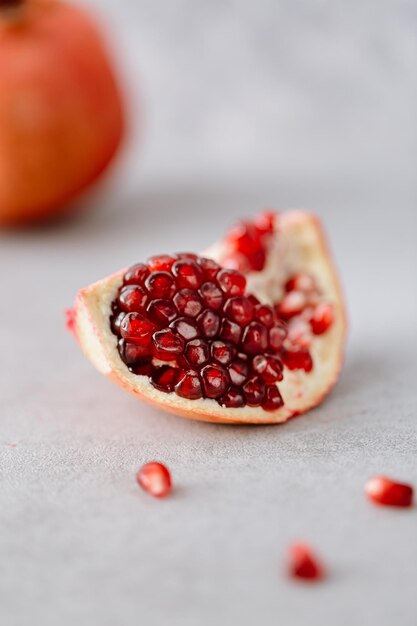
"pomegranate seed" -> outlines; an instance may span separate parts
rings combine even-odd
[[[150,361],[143,360],[138,363],[139,364],[129,366],[129,370],[136,375],[141,375],[146,376],[149,378],[151,377],[155,369]]]
[[[125,316],[125,312],[119,312],[117,313],[111,317],[111,328],[113,333],[117,335],[120,334],[120,327],[123,320]]]
[[[206,365],[201,371],[202,378],[205,395],[208,398],[217,398],[223,395],[227,388],[229,380],[227,372],[219,366],[215,365]]]
[[[145,308],[148,298],[147,294],[143,288],[137,285],[129,285],[122,288],[119,295],[117,300],[118,304],[123,311],[128,312],[141,312]]]
[[[283,379],[283,373],[282,375],[283,366],[282,361],[276,357],[268,355],[256,355],[253,360],[252,365],[254,372],[262,378],[267,383],[273,383]]]
[[[262,324],[268,329],[272,327],[275,321],[275,315],[274,311],[272,307],[268,305],[256,304],[254,311],[254,316],[255,320],[260,322]]]
[[[202,397],[202,392],[200,379],[197,372],[193,371],[187,371],[181,379],[177,384],[175,388],[176,394],[182,397],[190,399],[198,399]]]
[[[164,327],[168,325],[171,321],[175,319],[177,315],[177,312],[175,307],[171,300],[163,299],[157,299],[152,301],[148,306],[147,311],[149,318],[154,322],[160,327]]]
[[[178,310],[181,315],[194,318],[202,311],[203,305],[199,296],[197,292],[190,289],[184,288],[177,292],[174,297],[174,303]]]
[[[143,286],[146,279],[150,272],[147,266],[142,263],[138,263],[129,268],[125,274],[123,278],[123,285],[133,284],[137,284]]]
[[[274,233],[275,227],[275,222],[278,215],[274,212],[268,211],[264,211],[259,215],[255,218],[254,223],[256,227],[260,233],[270,235]]]
[[[245,352],[249,354],[257,354],[265,352],[268,345],[268,333],[266,328],[258,322],[251,322],[247,328],[245,329],[242,341],[242,346]]]
[[[265,385],[262,379],[258,376],[254,376],[247,381],[243,386],[243,390],[247,404],[250,406],[257,406],[261,405],[264,398],[265,392]]]
[[[183,353],[184,343],[182,337],[173,333],[172,329],[165,329],[154,333],[153,337],[153,341],[155,348],[154,355],[162,360],[175,360],[175,358]]]
[[[311,333],[309,324],[301,318],[296,318],[290,322],[288,329],[288,339],[291,344],[296,347],[308,350],[311,344]]]
[[[169,495],[172,489],[172,482],[170,473],[166,466],[158,462],[149,462],[142,466],[137,473],[136,478],[139,485],[142,489],[155,497],[163,498]]]
[[[202,270],[194,260],[190,259],[180,259],[174,263],[171,270],[176,279],[177,288],[185,288],[198,289],[204,280],[204,275]]]
[[[121,358],[126,365],[131,366],[135,365],[142,361],[144,357],[149,357],[151,353],[150,345],[142,346],[131,343],[121,338],[118,343],[118,350]]]
[[[175,253],[175,258],[178,259],[187,259],[198,260],[199,258],[197,254],[189,252],[181,252],[176,254]]]
[[[307,292],[314,291],[316,287],[315,282],[313,277],[309,275],[304,273],[300,273],[292,277],[287,281],[285,285],[285,289],[287,292],[296,290],[298,291]]]
[[[206,282],[201,285],[199,292],[204,303],[208,308],[212,309],[217,311],[221,309],[223,305],[223,293],[215,283],[211,282]]]
[[[276,385],[267,385],[265,392],[265,397],[262,403],[263,410],[271,411],[276,410],[282,407],[284,403],[283,399]]]
[[[228,318],[237,323],[241,326],[245,326],[252,320],[254,311],[254,307],[247,297],[239,296],[228,299],[223,309],[224,313]]]
[[[200,257],[197,262],[202,269],[207,279],[210,281],[214,280],[214,279],[221,268],[216,262],[211,259],[203,257]]]
[[[174,280],[172,276],[168,272],[164,271],[160,271],[156,272],[153,272],[146,278],[145,285],[152,299],[157,298],[171,298],[175,292],[176,288]]]
[[[247,379],[249,374],[249,367],[248,363],[244,360],[240,358],[238,358],[229,366],[228,370],[230,378],[232,383],[237,386],[241,386]]]
[[[310,322],[312,330],[314,334],[318,335],[322,334],[328,330],[333,323],[334,319],[334,308],[332,304],[326,303],[320,303],[316,307],[312,318]]]
[[[248,257],[257,252],[262,246],[260,239],[260,234],[257,228],[249,222],[243,222],[243,221],[236,224],[228,233],[227,238],[228,243],[237,251]]]
[[[413,487],[407,484],[397,482],[392,479],[385,476],[375,476],[367,481],[365,485],[365,492],[369,499],[378,504],[387,506],[404,507],[411,507],[413,500]]]
[[[140,346],[150,348],[151,344],[152,335],[158,328],[149,320],[139,313],[127,313],[123,319],[120,326],[120,332],[122,337],[128,341]]]
[[[223,340],[237,344],[239,343],[241,337],[242,331],[241,327],[237,324],[227,319],[223,319],[220,332],[220,336]]]
[[[310,354],[307,350],[301,350],[293,351],[285,350],[282,355],[283,362],[286,367],[291,370],[304,369],[307,373],[313,369],[313,363],[312,358]]]
[[[214,341],[211,345],[211,355],[214,361],[215,361],[221,365],[229,365],[233,359],[236,354],[236,349],[234,345],[220,341]]]
[[[182,373],[180,369],[174,367],[168,366],[164,366],[160,367],[155,367],[150,378],[150,381],[153,386],[160,391],[168,393],[173,391]]]
[[[247,298],[249,299],[249,300],[254,306],[255,307],[260,304],[260,302],[258,298],[252,294],[248,294]]]
[[[252,271],[261,271],[263,268],[265,264],[266,260],[266,254],[264,250],[260,249],[258,250],[247,257],[251,266]]]
[[[170,324],[170,328],[187,340],[193,339],[199,336],[200,331],[196,323],[193,319],[184,317],[180,317],[175,320]]]
[[[291,291],[286,294],[281,302],[277,306],[277,311],[279,316],[285,318],[289,318],[298,315],[302,312],[304,308],[307,304],[307,299],[304,293],[300,291]]]
[[[160,271],[164,271],[169,272],[175,260],[172,256],[168,255],[158,255],[150,257],[147,261],[147,265],[151,272]]]
[[[231,270],[235,270],[241,273],[246,273],[251,271],[251,266],[247,257],[239,253],[233,252],[233,254],[229,256],[222,258],[222,263],[223,267]]]
[[[245,400],[243,395],[239,389],[235,387],[230,387],[227,391],[222,397],[218,399],[218,402],[221,406],[229,408],[237,408],[241,407],[245,405]]]
[[[288,561],[289,574],[293,577],[311,581],[323,579],[324,571],[322,566],[313,552],[310,547],[305,544],[300,543],[296,543],[291,545],[289,550]]]
[[[197,318],[197,322],[202,332],[207,338],[211,338],[216,336],[218,332],[220,324],[220,317],[214,312],[208,309],[207,309]]]
[[[193,339],[186,344],[184,355],[186,359],[191,366],[200,367],[208,361],[210,353],[210,349],[208,343],[201,339]]]
[[[284,326],[282,322],[277,322],[274,327],[269,330],[269,344],[270,348],[276,352],[280,351],[283,345],[284,340],[287,334],[287,330],[285,326]]]
[[[246,284],[246,280],[244,276],[238,272],[234,270],[222,269],[217,275],[217,281],[219,285],[223,292],[230,296],[243,295],[245,290]]]

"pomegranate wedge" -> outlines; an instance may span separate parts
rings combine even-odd
[[[335,383],[341,369],[346,331],[346,320],[340,287],[318,219],[306,212],[293,211],[282,214],[266,212],[253,221],[240,223],[202,256],[193,253],[161,254],[121,271],[78,292],[72,314],[72,327],[82,349],[97,369],[129,392],[166,410],[192,419],[228,423],[278,423],[305,412],[319,403]]]

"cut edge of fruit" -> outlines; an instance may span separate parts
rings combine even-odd
[[[245,406],[240,408],[226,409],[213,400],[207,398],[191,401],[174,394],[164,394],[153,387],[147,377],[131,373],[120,358],[117,348],[117,339],[110,329],[109,318],[111,305],[121,284],[124,269],[83,289],[78,293],[74,307],[75,333],[83,351],[100,372],[134,395],[158,407],[187,418],[211,422],[267,424],[279,423],[306,412],[321,402],[336,382],[342,366],[344,345],[347,326],[343,300],[339,283],[319,220],[313,215],[300,211],[291,211],[279,215],[277,245],[268,258],[266,270],[276,273],[283,257],[288,267],[286,274],[308,271],[318,280],[319,286],[327,300],[335,306],[335,320],[332,326],[323,336],[316,336],[312,353],[313,361],[318,363],[310,374],[300,370],[291,371],[286,368],[284,379],[279,386],[285,405],[278,410],[270,412],[258,407]],[[265,292],[267,280],[261,281],[263,272],[251,272],[248,276],[248,289],[267,303],[269,294]],[[207,250],[207,255],[221,262],[222,254],[222,243]]]

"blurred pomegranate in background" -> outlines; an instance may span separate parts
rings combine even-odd
[[[0,0],[0,224],[21,224],[52,216],[61,211],[105,170],[117,150],[123,134],[124,116],[120,93],[102,39],[92,19],[82,9],[54,0]]]

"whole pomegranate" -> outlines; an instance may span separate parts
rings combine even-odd
[[[120,143],[124,125],[121,97],[102,39],[90,17],[80,9],[55,0],[0,0],[0,224],[17,224],[45,218],[63,210],[79,193],[93,182],[109,164]]]

